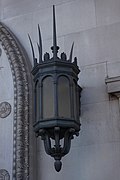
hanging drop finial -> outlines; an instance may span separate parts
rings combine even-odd
[[[58,48],[57,43],[56,30],[56,25],[55,12],[55,7],[53,4],[53,46],[51,48],[53,52],[53,57],[55,61],[57,57],[57,54],[59,47]]]

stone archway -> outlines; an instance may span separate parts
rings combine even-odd
[[[30,71],[28,67],[27,58],[26,58],[22,49],[15,37],[13,35],[8,28],[1,23],[0,24],[0,43],[6,54],[9,62],[10,64],[12,75],[14,87],[14,108],[13,129],[13,167],[12,180],[28,180],[29,178],[29,173],[30,163],[29,156],[30,152],[29,137],[29,127],[31,116],[30,111],[31,113],[31,101],[30,97],[32,93],[31,89],[31,84]]]

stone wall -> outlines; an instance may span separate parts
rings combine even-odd
[[[75,179],[76,180],[119,180],[120,176],[120,123],[118,99],[115,97],[109,97],[107,93],[105,81],[105,77],[113,77],[120,76],[120,0],[56,0],[20,0],[22,1],[14,0],[0,0],[0,20],[11,29],[11,30],[17,37],[27,52],[27,53],[32,64],[32,57],[27,35],[29,33],[31,36],[35,45],[36,45],[38,37],[37,30],[37,24],[39,23],[41,28],[43,40],[43,50],[50,52],[50,48],[52,44],[52,5],[55,4],[56,6],[57,32],[58,36],[58,44],[61,48],[60,52],[65,51],[68,55],[73,40],[75,43],[74,55],[78,57],[80,67],[81,71],[79,83],[83,89],[82,94],[82,102],[81,129],[80,136],[73,141],[70,153],[65,157],[63,159],[63,167],[60,173],[56,173],[53,167],[53,159],[46,155],[43,148],[43,144],[39,139],[37,146],[38,146],[37,151],[38,155],[36,164],[38,180],[46,180],[51,179],[64,180],[68,179],[71,180]]]
[[[14,103],[14,91],[13,84],[12,75],[9,63],[6,55],[1,45],[0,46],[0,52],[1,50],[0,57],[0,135],[1,133],[0,138],[0,176],[1,178],[1,173],[3,173],[3,170],[7,170],[10,175],[10,177],[12,177],[13,159],[13,125],[14,107],[13,109]],[[9,76],[9,80],[8,78]]]

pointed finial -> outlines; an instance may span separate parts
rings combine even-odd
[[[37,63],[37,58],[36,60],[35,55],[33,46],[32,41],[29,34],[28,35],[28,36],[30,43],[32,51],[33,58],[34,62],[34,67]]]
[[[73,51],[74,43],[73,41],[70,53],[69,61],[72,62],[72,57]]]
[[[39,63],[42,62],[42,41],[40,27],[38,23],[38,27],[39,39],[38,49],[39,53]]]
[[[53,47],[51,47],[51,48],[53,52],[53,57],[55,61],[57,57],[57,54],[59,47],[58,48],[57,43],[56,30],[56,25],[55,12],[55,7],[53,4]]]
[[[73,64],[74,63],[77,67],[77,56],[76,58],[75,56]]]
[[[66,61],[67,59],[67,57],[65,53],[63,53],[65,52],[61,53],[61,60],[62,60]]]
[[[44,55],[44,61],[46,61],[50,60],[50,56],[49,53],[46,52]]]

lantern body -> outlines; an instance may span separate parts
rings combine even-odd
[[[68,61],[64,61],[61,59],[57,59],[57,62],[52,59],[50,60],[37,65],[33,70],[32,73],[34,75],[35,93],[35,118],[34,129],[36,133],[39,133],[40,129],[48,129],[48,127],[51,131],[55,127],[60,127],[62,130],[60,134],[60,138],[63,138],[65,133],[66,129],[70,128],[74,128],[77,133],[80,129],[80,122],[79,118],[80,114],[80,95],[81,89],[77,83],[78,79],[78,73],[80,72],[76,64],[72,63]],[[53,139],[55,137],[51,135]]]
[[[78,84],[78,75],[80,71],[77,65],[76,60],[72,62],[68,60],[64,60],[57,57],[56,59],[52,58],[47,60],[48,61],[43,61],[35,66],[32,71],[34,78],[35,105],[35,115],[34,130],[37,136],[41,136],[42,140],[44,140],[45,152],[55,158],[55,167],[56,171],[60,171],[62,164],[60,160],[64,156],[69,152],[71,144],[71,139],[73,139],[73,135],[78,135],[80,130],[80,100],[81,88]],[[51,138],[55,142],[53,148],[51,145]],[[64,142],[62,147],[60,141],[62,138]]]

